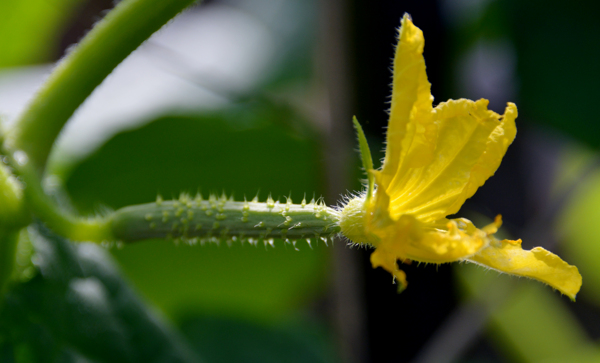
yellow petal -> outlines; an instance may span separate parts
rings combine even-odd
[[[509,104],[505,118],[487,109],[488,101],[483,99],[476,102],[464,99],[443,102],[435,108],[434,118],[440,133],[436,142],[433,161],[423,167],[415,168],[405,164],[401,165],[395,177],[386,189],[390,197],[390,215],[395,216],[402,214],[413,214],[421,221],[428,222],[438,220],[457,211],[467,198],[473,195],[477,188],[490,176],[495,172],[508,146],[513,139],[516,132],[514,125],[516,110],[513,104]]]
[[[376,250],[371,254],[370,258],[373,268],[381,267],[393,275],[395,281],[399,284],[398,291],[399,292],[403,291],[407,286],[406,276],[405,272],[399,269],[397,265],[397,257],[393,254],[387,253],[383,250]]]
[[[439,228],[427,231],[421,235],[419,240],[411,240],[405,250],[407,258],[418,261],[432,263],[440,263],[453,262],[467,257],[476,253],[481,249],[487,246],[489,239],[486,233],[473,227],[470,231],[466,229],[465,221],[470,222],[466,220],[462,219],[460,220],[444,220],[446,224],[443,229]]]
[[[378,185],[386,190],[391,199],[391,215],[397,217],[402,214],[413,214],[422,221],[433,221],[457,212],[467,198],[471,197],[480,185],[495,172],[507,148],[516,134],[514,123],[517,114],[515,104],[509,104],[505,117],[487,110],[487,100],[474,102],[469,100],[448,101],[433,109],[429,83],[427,78],[423,56],[424,40],[422,31],[415,26],[406,14],[402,20],[394,62],[394,76],[386,154]]]
[[[484,184],[486,180],[492,176],[498,168],[507,150],[508,146],[512,143],[516,136],[516,129],[515,120],[518,115],[517,109],[515,103],[508,103],[504,114],[500,123],[494,130],[488,139],[485,151],[470,172],[470,177],[468,182],[461,194],[449,208],[444,212],[448,215],[458,212],[464,201],[475,194],[476,190]]]
[[[480,231],[471,222],[464,218],[452,220],[443,218],[435,222],[425,223],[419,220],[413,215],[404,214],[397,217],[391,217],[388,211],[390,200],[386,192],[382,187],[376,191],[376,196],[365,214],[365,234],[368,238],[368,243],[387,255],[392,255],[401,260],[407,259],[430,263],[442,263],[451,262],[466,258],[474,254],[488,244],[488,235],[494,233],[496,229],[490,230],[489,226]],[[380,172],[374,172],[377,182],[380,182],[381,176]],[[499,227],[501,223],[498,219],[494,225]]]
[[[421,127],[411,122],[411,118],[415,120],[414,114],[427,116],[431,113],[433,98],[430,92],[430,84],[427,79],[424,59],[422,55],[424,46],[424,39],[422,31],[413,24],[409,16],[405,15],[402,20],[398,38],[399,42],[395,54],[393,68],[393,84],[389,123],[387,134],[387,145],[386,154],[382,171],[384,182],[387,184],[394,177],[402,160],[409,149],[416,134],[416,143],[427,143],[427,127]],[[428,123],[425,118],[420,117],[424,124]]]
[[[540,247],[536,247],[531,250],[523,250],[521,247],[521,240],[514,241],[508,240],[499,241],[494,239],[488,247],[483,249],[473,256],[467,259],[468,261],[510,274],[527,277],[538,280],[547,284],[558,290],[573,300],[581,287],[582,282],[582,278],[578,271],[577,267],[568,264],[562,260],[556,255]]]

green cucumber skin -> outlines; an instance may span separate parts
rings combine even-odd
[[[254,201],[236,202],[222,197],[218,199],[212,195],[208,200],[197,197],[193,199],[183,196],[178,200],[162,201],[159,197],[158,202],[125,207],[116,211],[111,215],[110,224],[112,233],[116,240],[126,243],[149,239],[173,239],[206,241],[211,240],[215,241],[247,240],[251,243],[261,240],[267,241],[272,244],[273,239],[297,240],[302,239],[322,239],[326,241],[340,232],[338,212],[322,204],[308,203],[296,204],[275,202],[270,198],[265,203]]]

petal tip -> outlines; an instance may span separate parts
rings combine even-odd
[[[551,252],[541,247],[536,247],[530,250],[523,250],[520,244],[520,240],[516,241],[503,240],[492,244],[475,255],[468,260],[495,270],[513,275],[525,277],[537,280],[557,290],[574,301],[576,295],[579,291],[582,284],[582,278],[576,266],[571,265],[564,261],[559,257]]]
[[[423,51],[424,37],[421,29],[415,26],[410,15],[406,12],[401,20],[401,24],[398,35],[399,42],[399,46],[409,46],[409,44],[417,45],[417,52],[422,53]]]
[[[511,102],[508,102],[504,113],[504,118],[516,119],[518,116],[518,112],[516,104]]]

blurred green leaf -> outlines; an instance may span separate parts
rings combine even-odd
[[[558,228],[564,240],[563,247],[565,254],[572,264],[577,266],[584,280],[580,296],[593,300],[596,305],[600,304],[600,271],[597,266],[600,258],[600,232],[597,227],[600,216],[600,170],[595,170],[584,179],[580,170],[575,172],[576,179],[572,182],[576,182],[576,189],[566,206],[559,216]],[[574,155],[569,158],[564,158],[560,174],[564,175],[569,167],[584,160],[589,164],[589,157],[581,152],[578,157]]]
[[[66,186],[77,208],[84,213],[92,213],[104,207],[117,208],[128,205],[153,201],[159,193],[165,198],[178,197],[181,192],[196,193],[199,189],[206,197],[209,192],[220,194],[224,191],[228,194],[234,193],[237,200],[246,196],[251,199],[260,191],[260,199],[265,200],[269,192],[275,199],[290,195],[299,202],[305,192],[309,198],[316,192],[318,197],[321,190],[322,171],[320,147],[310,130],[302,127],[308,123],[287,107],[259,101],[239,104],[227,109],[199,115],[164,116],[140,128],[118,134],[88,158],[62,176],[66,180]]]
[[[206,197],[209,192],[234,194],[236,199],[253,198],[259,190],[263,201],[271,191],[273,198],[282,200],[291,193],[294,201],[300,202],[305,192],[309,199],[322,191],[322,150],[304,119],[287,106],[260,100],[242,103],[227,109],[196,116],[165,116],[141,128],[117,135],[94,154],[73,169],[67,180],[67,188],[77,207],[86,212],[97,210],[103,205],[113,208],[154,200],[159,192],[166,198],[177,197],[182,190],[194,193],[200,188]],[[143,294],[173,318],[193,312],[209,312],[263,320],[274,320],[306,304],[325,282],[328,251],[323,245],[312,250],[302,243],[299,253],[279,240],[274,248],[239,246],[175,246],[170,242],[154,240],[126,246],[113,252],[125,272]]]
[[[301,324],[288,322],[283,324],[279,322],[276,326],[252,324],[248,322],[237,320],[212,317],[198,317],[185,321],[181,326],[182,333],[186,336],[192,347],[202,354],[207,361],[215,363],[221,362],[272,363],[336,362],[337,360],[332,350],[333,342],[328,339],[325,332],[306,322]]]
[[[198,361],[180,338],[148,309],[120,276],[107,253],[97,245],[85,243],[74,245],[53,234],[41,225],[30,230],[32,241],[35,251],[34,260],[39,273],[28,282],[16,286],[4,296],[0,318],[0,352],[9,362],[11,354],[17,362],[66,362],[82,361],[105,362],[193,362]]]
[[[59,47],[60,35],[64,30],[64,25],[75,9],[82,1],[78,0],[9,0],[0,2],[0,55],[0,68],[5,67],[15,66],[50,61]]]
[[[490,331],[505,353],[511,361],[529,362],[554,361],[583,362],[590,355],[600,356],[592,342],[586,336],[585,332],[571,313],[560,301],[558,293],[534,281],[528,281],[505,275],[499,276],[494,270],[486,273],[481,267],[467,264],[456,266],[457,277],[467,298],[481,304],[490,315]]]

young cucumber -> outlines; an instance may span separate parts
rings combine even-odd
[[[272,244],[274,239],[282,239],[292,241],[300,239],[320,239],[326,242],[340,232],[338,212],[322,203],[312,201],[308,203],[304,200],[299,204],[293,204],[289,198],[286,203],[275,202],[270,196],[266,202],[258,202],[257,198],[251,201],[237,202],[224,196],[218,198],[212,194],[207,200],[198,195],[194,198],[183,194],[178,200],[165,201],[159,196],[156,202],[126,207],[116,211],[111,215],[109,223],[113,236],[118,240],[126,243],[155,238],[177,239],[203,242],[207,240],[218,241],[233,241],[238,240],[255,243],[260,240]]]

